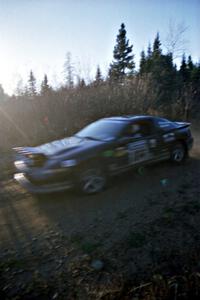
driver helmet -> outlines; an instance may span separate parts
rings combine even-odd
[[[132,127],[132,133],[135,134],[139,132],[140,128],[141,127],[137,124],[133,124]]]

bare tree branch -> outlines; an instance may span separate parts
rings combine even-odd
[[[164,45],[167,50],[167,52],[172,54],[174,59],[179,58],[180,58],[187,49],[188,40],[186,40],[184,36],[189,27],[184,24],[184,22],[182,22],[177,24],[172,20],[170,20],[169,27],[166,39]]]

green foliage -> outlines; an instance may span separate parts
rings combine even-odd
[[[147,50],[141,52],[140,64],[138,72],[134,72],[134,64],[132,50],[132,46],[126,36],[125,24],[121,24],[113,54],[113,61],[110,66],[108,79],[103,79],[100,66],[97,67],[93,82],[85,82],[81,72],[77,75],[77,79],[74,83],[74,66],[71,61],[71,56],[68,52],[65,67],[65,85],[55,90],[49,85],[48,77],[45,73],[39,94],[36,88],[36,79],[31,69],[26,87],[20,80],[17,95],[12,97],[7,96],[0,85],[0,131],[1,149],[7,149],[24,144],[36,145],[47,141],[65,136],[69,136],[87,124],[101,117],[125,114],[155,114],[174,119],[188,120],[192,118],[200,119],[200,64],[194,63],[191,56],[183,56],[179,70],[174,63],[172,53],[164,53],[158,33],[152,44],[149,44]]]
[[[153,46],[153,51],[151,51],[151,47],[149,44],[146,57],[144,50],[141,54],[139,75],[145,77],[143,76],[148,74],[151,77],[152,81],[151,89],[154,91],[154,95],[156,95],[156,100],[152,108],[155,109],[162,108],[163,111],[167,111],[173,102],[174,92],[176,89],[176,79],[175,81],[176,73],[176,69],[173,63],[172,54],[165,54],[167,55],[162,54],[161,43],[159,38],[159,34],[157,34],[154,41]]]
[[[73,244],[84,252],[88,254],[90,254],[96,250],[97,250],[97,248],[101,246],[101,244],[100,242],[86,241],[82,235],[78,233],[75,234],[70,237],[70,242],[73,243]]]
[[[101,84],[103,81],[101,70],[98,64],[95,77],[94,84],[97,85]]]
[[[46,74],[45,73],[44,78],[41,84],[41,89],[40,94],[43,96],[48,96],[48,95],[51,91],[52,90],[50,86],[49,87],[48,78]]]
[[[146,61],[146,59],[144,49],[141,53],[140,64],[140,74],[141,74],[145,73]]]
[[[132,53],[133,44],[129,46],[129,41],[126,37],[126,33],[125,26],[122,22],[120,30],[119,28],[119,34],[117,35],[116,44],[114,48],[113,55],[114,60],[113,61],[110,65],[109,75],[110,79],[116,80],[120,80],[124,79],[126,75],[133,75],[133,72],[135,65],[133,60],[134,56]]]
[[[67,51],[66,58],[64,65],[64,73],[65,83],[67,88],[73,88],[74,84],[74,68],[71,57],[71,53]]]
[[[157,33],[156,37],[153,44],[153,56],[160,56],[162,52],[161,48],[161,44],[159,36],[159,33]]]
[[[189,80],[189,71],[186,61],[185,53],[182,57],[182,58],[179,74],[180,74],[180,78],[183,84],[187,84]]]
[[[32,70],[31,69],[29,76],[28,83],[27,92],[28,96],[32,97],[36,96],[37,93],[36,88],[36,79],[34,75]]]

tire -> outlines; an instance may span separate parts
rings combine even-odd
[[[180,164],[183,163],[186,157],[186,149],[182,143],[179,143],[175,144],[171,151],[171,161],[176,164]]]
[[[80,172],[79,183],[79,189],[81,192],[81,193],[89,195],[98,193],[102,191],[106,187],[107,183],[107,178],[106,174],[100,167],[96,166],[88,166],[88,167],[84,169]]]

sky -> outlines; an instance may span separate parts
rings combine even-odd
[[[157,32],[159,32],[163,50],[170,24],[174,24],[174,29],[180,24],[187,28],[184,33],[186,55],[191,54],[194,62],[198,62],[200,58],[200,20],[199,16],[200,8],[200,0],[85,0],[0,0],[0,83],[8,95],[14,93],[19,82],[26,84],[31,69],[40,84],[45,72],[54,88],[63,82],[64,77],[63,68],[67,52],[71,52],[71,58],[75,71],[87,80],[92,79],[98,64],[105,75],[113,56],[113,50],[121,23],[125,23],[128,38],[133,47],[136,65],[138,66],[141,51],[147,49],[149,43],[153,42]]]

